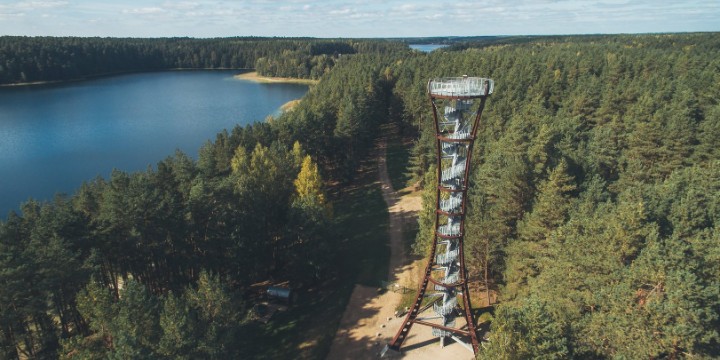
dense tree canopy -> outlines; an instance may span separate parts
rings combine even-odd
[[[390,60],[381,56],[390,47],[386,42],[298,40],[239,39],[235,40],[23,38],[1,38],[9,62],[20,61],[36,51],[77,51],[69,58],[47,55],[47,59],[70,62],[83,71],[54,75],[50,72],[19,80],[54,80],[121,70],[143,70],[186,66],[181,63],[167,63],[176,46],[189,45],[189,51],[207,50],[192,67],[222,67],[210,53],[228,51],[239,55],[251,48],[255,55],[285,57],[282,49],[291,47],[317,57],[338,50],[348,59],[336,63],[331,78],[314,87],[300,105],[276,119],[218,133],[217,138],[200,149],[197,161],[179,152],[141,173],[114,171],[108,179],[99,178],[84,183],[72,197],[60,196],[48,203],[28,202],[21,206],[21,214],[12,213],[0,226],[0,341],[3,358],[29,357],[146,358],[185,356],[189,358],[239,358],[244,352],[231,340],[244,330],[249,286],[258,281],[277,279],[310,286],[328,278],[337,270],[330,268],[335,250],[329,243],[334,237],[332,209],[324,189],[326,179],[335,178],[345,183],[372,144],[374,130],[384,118],[388,86],[379,71]],[[126,68],[115,68],[97,55],[124,48],[135,63],[123,63]],[[209,314],[206,306],[217,299],[220,312]]]
[[[341,56],[359,53],[387,54],[408,49],[403,44],[377,40],[349,40],[294,38],[265,38],[245,37],[208,39],[174,38],[143,39],[135,38],[100,38],[0,36],[0,84],[69,80],[124,72],[153,71],[172,69],[245,69],[256,68],[262,75],[318,79],[332,68]]]
[[[660,358],[720,356],[720,120],[720,38],[715,34],[642,35],[477,39],[428,54],[407,51],[402,43],[381,41],[292,39],[150,39],[0,38],[0,83],[68,79],[113,72],[178,68],[255,67],[270,75],[322,78],[296,107],[269,121],[221,132],[200,149],[197,161],[179,152],[146,171],[128,174],[120,171],[82,184],[75,194],[44,203],[29,201],[0,223],[0,358],[241,358],[246,352],[232,340],[245,334],[249,284],[272,277],[312,285],[331,276],[333,252],[343,244],[336,240],[326,181],[346,184],[372,144],[382,122],[396,122],[408,137],[418,137],[412,149],[413,180],[423,183],[427,199],[415,248],[422,254],[432,237],[434,142],[426,89],[428,78],[466,74],[494,78],[496,91],[488,101],[474,149],[466,233],[467,262],[472,276],[479,274],[498,295],[489,342],[480,358]]]
[[[494,78],[496,89],[487,106],[476,143],[470,195],[466,242],[471,273],[489,269],[490,286],[500,293],[491,335],[491,347],[481,354],[482,358],[585,357],[654,358],[688,356],[720,356],[720,298],[716,273],[720,207],[717,147],[720,141],[716,134],[720,71],[718,34],[667,34],[610,36],[531,38],[511,45],[482,41],[407,59],[391,70],[397,81],[393,91],[403,100],[406,121],[417,123],[421,140],[416,145],[414,164],[428,164],[433,155],[431,122],[427,117],[422,79],[466,74]],[[423,250],[431,238],[421,230],[417,248]],[[418,180],[428,166],[415,166]]]

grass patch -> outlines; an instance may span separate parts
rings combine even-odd
[[[356,283],[369,286],[379,286],[387,277],[390,253],[388,233],[389,216],[377,178],[377,165],[374,161],[363,165],[363,170],[359,173],[353,186],[342,189],[338,198],[334,203],[335,221],[337,236],[337,250],[336,263],[332,267],[337,270],[337,277],[320,287],[300,294],[298,301],[285,312],[278,312],[268,324],[255,323],[247,324],[242,347],[247,350],[246,357],[256,359],[324,359],[327,355],[342,316]]]
[[[411,220],[407,220],[403,222],[403,245],[405,253],[409,255],[413,254],[413,245],[415,244],[417,235],[419,231],[419,222],[414,218]]]
[[[407,168],[410,156],[410,151],[411,143],[405,144],[403,143],[402,139],[397,136],[389,136],[387,144],[387,164],[388,172],[393,188],[397,191],[406,188],[410,179]]]
[[[386,280],[388,271],[390,253],[388,227],[389,223],[389,217],[379,184],[375,182],[370,185],[363,186],[345,195],[336,205],[336,211],[338,227],[343,233],[345,244],[345,255],[341,265],[345,267],[346,273],[350,274],[349,280],[366,286],[379,286],[381,281]]]
[[[285,312],[279,312],[266,324],[254,322],[247,325],[244,339],[248,339],[245,346],[246,358],[259,359],[322,359],[326,357],[337,328],[353,288],[352,286],[339,286],[332,289],[309,292],[302,294],[296,303]]]
[[[400,302],[397,305],[395,309],[396,313],[404,313],[405,309],[411,307],[413,304],[417,294],[417,287],[414,282],[402,295]]]
[[[409,308],[413,305],[417,295],[417,286],[408,289],[411,291],[403,293],[401,300],[397,306],[395,310],[400,313],[405,313],[405,308]],[[430,303],[430,302],[439,299],[436,297],[425,297],[421,303],[421,307],[422,307]],[[426,294],[432,293],[428,291]]]
[[[364,162],[357,174],[353,185],[341,189],[334,204],[335,220],[335,228],[339,234],[338,254],[336,267],[339,271],[343,282],[349,283],[352,288],[357,283],[368,286],[380,286],[382,281],[387,280],[390,253],[389,226],[389,216],[387,205],[383,199],[382,192],[378,178],[376,156],[370,155],[371,161]]]

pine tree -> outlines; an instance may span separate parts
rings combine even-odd
[[[571,199],[577,187],[573,176],[569,175],[567,162],[563,159],[551,172],[547,180],[540,184],[538,188],[538,193],[532,207],[532,211],[527,213],[523,219],[518,225],[518,238],[524,241],[537,242],[542,241],[550,232],[560,226],[566,221],[568,212],[572,205]]]
[[[694,155],[698,160],[703,161],[711,160],[720,158],[720,136],[720,103],[711,108],[708,112],[705,118],[698,126],[699,134],[697,135],[699,143],[695,149]]]
[[[528,279],[535,277],[541,272],[547,256],[548,238],[552,232],[566,222],[572,203],[572,196],[576,189],[573,177],[568,174],[568,167],[565,160],[561,160],[557,167],[552,170],[547,180],[539,185],[538,192],[531,211],[526,213],[524,217],[517,225],[518,239],[507,248],[508,271],[506,273],[506,287],[504,295],[511,299],[527,289],[522,288],[527,285]]]
[[[115,304],[116,314],[109,326],[113,339],[113,347],[109,359],[144,359],[157,357],[157,345],[161,337],[161,331],[159,323],[159,307],[158,300],[142,284],[130,278],[125,284],[119,301]]]
[[[172,292],[165,297],[160,315],[159,321],[162,331],[162,335],[158,344],[157,352],[164,357],[175,359],[193,359],[201,356],[197,352],[198,340],[202,334],[198,332],[199,322],[196,309],[191,309],[184,298],[175,296]]]
[[[197,345],[197,351],[199,357],[211,359],[221,359],[235,357],[236,333],[241,322],[238,315],[243,313],[243,305],[237,302],[233,294],[228,291],[217,275],[212,275],[205,271],[201,271],[196,286],[187,288],[183,296],[188,305],[197,312],[199,321]]]
[[[553,129],[545,123],[540,125],[537,136],[531,140],[531,144],[528,149],[528,159],[532,167],[535,176],[542,176],[548,164],[548,160],[555,157],[552,151],[553,139],[556,135]]]
[[[113,295],[110,289],[97,281],[93,278],[77,296],[77,310],[88,325],[92,335],[86,337],[87,334],[81,332],[66,340],[61,341],[62,347],[60,354],[60,359],[71,359],[78,355],[80,358],[97,359],[109,357],[115,341],[111,328],[117,314]]]
[[[492,320],[490,341],[484,345],[478,355],[478,359],[559,359],[572,357],[568,339],[568,328],[561,316],[562,310],[554,307],[549,303],[535,297],[528,297],[519,302],[502,304],[498,306]]]

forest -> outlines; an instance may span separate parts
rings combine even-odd
[[[8,84],[76,80],[92,77],[130,72],[178,69],[257,69],[260,75],[317,79],[332,68],[337,60],[344,54],[368,53],[383,54],[405,49],[407,45],[381,40],[359,40],[291,38],[263,38],[249,37],[204,39],[182,38],[158,38],[154,39],[128,38],[26,37],[0,36],[0,85]]]
[[[424,179],[426,197],[434,197],[433,131],[422,80],[438,76],[468,74],[494,78],[496,88],[486,107],[476,145],[469,197],[465,246],[470,258],[471,273],[490,280],[488,286],[498,291],[499,303],[495,306],[490,338],[479,357],[490,359],[560,358],[666,358],[719,356],[720,262],[720,107],[717,96],[720,86],[719,37],[715,34],[665,34],[589,37],[563,37],[510,45],[464,44],[465,50],[433,53],[406,60],[392,71],[396,81],[394,91],[403,101],[406,117],[420,130],[420,141],[416,144],[413,170],[417,179]],[[422,254],[432,238],[433,200],[429,200],[421,217],[416,250]]]
[[[271,278],[289,280],[306,290],[335,286],[331,279],[341,276],[337,257],[344,245],[334,213],[362,160],[371,149],[379,125],[395,123],[413,143],[408,182],[423,185],[424,206],[413,250],[422,256],[433,237],[434,132],[425,85],[431,77],[468,75],[494,78],[495,92],[487,103],[474,149],[465,244],[470,275],[499,296],[491,311],[490,341],[483,344],[480,359],[571,358],[712,358],[720,356],[720,105],[720,37],[715,33],[573,36],[456,41],[455,45],[428,54],[410,51],[402,42],[359,40],[328,41],[311,39],[160,39],[0,38],[0,77],[4,83],[72,79],[115,72],[185,67],[179,59],[198,59],[191,67],[213,67],[217,58],[246,58],[237,67],[266,66],[268,75],[320,77],[295,109],[268,121],[223,131],[199,150],[197,161],[179,152],[141,173],[114,172],[109,179],[90,179],[73,194],[44,203],[29,200],[0,224],[0,358],[247,358],[252,334],[248,319],[251,284]],[[127,61],[106,64],[102,48],[129,56]],[[232,46],[233,41],[257,41],[257,52]],[[306,73],[285,72],[304,58]]]
[[[325,192],[327,181],[349,182],[354,169],[372,144],[374,129],[384,117],[389,89],[379,74],[388,60],[377,54],[356,54],[357,60],[332,71],[333,79],[316,85],[294,110],[277,119],[223,131],[199,150],[197,161],[178,152],[144,172],[130,173],[114,171],[108,179],[90,179],[70,196],[59,195],[51,202],[41,203],[31,200],[21,205],[21,214],[11,213],[0,226],[0,358],[239,358],[246,357],[250,342],[241,347],[240,337],[250,340],[247,317],[250,308],[251,284],[270,279],[289,281],[298,288],[311,288],[337,275],[332,244],[336,234],[332,207]]]

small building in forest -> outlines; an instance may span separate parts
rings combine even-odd
[[[283,287],[275,286],[268,286],[266,292],[267,300],[282,303],[286,305],[290,305],[292,301],[294,295],[291,289]]]

